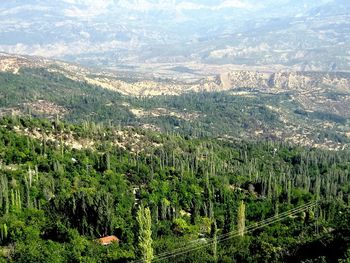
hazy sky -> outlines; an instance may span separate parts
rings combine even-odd
[[[208,15],[232,19],[236,18],[241,19],[241,15],[246,15],[257,16],[274,14],[283,16],[285,15],[301,13],[311,7],[319,5],[332,0],[229,0],[129,0],[24,0],[0,0],[0,17],[3,22],[10,22],[15,20],[26,20],[30,24],[30,20],[45,19],[54,17],[58,19],[89,20],[104,20],[111,17],[115,20],[119,20],[124,21],[129,19],[134,20],[136,15],[138,20],[146,20],[152,18],[158,18],[168,20],[174,17],[177,22],[182,22],[194,15],[195,19],[199,20],[203,18],[207,19]],[[169,17],[162,17],[162,13],[167,13]]]
[[[62,0],[50,1],[46,0],[42,1],[28,0],[11,0],[7,1],[1,1],[0,6],[1,14],[11,15],[21,12],[30,10],[33,11],[46,11],[55,9],[55,11],[62,11],[61,13],[67,17],[82,18],[90,18],[104,14],[117,9],[128,11],[145,12],[165,11],[176,12],[199,10],[209,10],[213,12],[218,12],[230,9],[235,10],[239,9],[244,10],[257,10],[261,8],[267,8],[273,6],[283,5],[292,1],[286,0],[277,0],[273,1],[269,0],[211,0],[192,0],[188,1],[178,0],[97,0]],[[303,0],[294,0],[295,5],[302,3],[308,5],[328,1],[317,1],[311,0],[307,1]],[[62,9],[56,9],[58,6]]]

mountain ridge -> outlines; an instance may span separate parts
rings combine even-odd
[[[75,64],[10,55],[0,57],[0,115],[25,115],[29,113],[38,116],[53,118],[57,116],[66,120],[76,122],[87,120],[104,123],[111,122],[117,125],[135,126],[159,131],[176,132],[188,136],[200,137],[213,136],[228,140],[236,139],[251,140],[280,140],[311,147],[340,150],[349,145],[350,137],[350,104],[349,73],[333,72],[295,72],[233,71],[219,75],[215,74],[189,82],[185,80],[153,79],[142,79],[142,74],[136,77],[116,72],[85,68]]]
[[[22,68],[48,68],[52,71],[57,71],[63,74],[67,77],[73,80],[86,81],[91,84],[99,86],[103,88],[119,92],[125,95],[144,96],[171,95],[180,95],[187,92],[201,92],[224,91],[236,88],[252,88],[264,91],[277,92],[282,91],[326,89],[332,87],[336,90],[341,91],[349,91],[350,83],[350,73],[346,72],[336,72],[300,71],[296,72],[290,71],[259,71],[237,70],[210,76],[200,79],[194,83],[189,83],[182,81],[164,80],[160,81],[155,79],[143,80],[134,79],[129,75],[131,82],[124,81],[125,73],[122,79],[118,72],[107,71],[88,68],[75,64],[42,58],[0,53],[0,71],[16,73]]]
[[[229,65],[252,67],[259,65],[267,68],[280,67],[296,71],[305,69],[323,71],[334,69],[342,71],[349,71],[349,24],[348,3],[337,1],[263,1],[233,1],[190,1],[186,3],[182,1],[133,1],[109,1],[101,2],[89,0],[85,2],[67,1],[31,1],[24,5],[19,1],[3,1],[0,5],[0,18],[5,18],[0,24],[0,50],[8,52],[42,56],[76,62],[82,64],[121,70],[125,65],[145,70],[151,74],[160,68],[159,64],[163,64],[162,70],[166,69],[167,63],[177,62],[183,67],[193,62],[212,65]],[[236,3],[247,3],[246,8]]]

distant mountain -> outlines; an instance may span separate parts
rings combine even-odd
[[[346,0],[336,0],[329,3],[323,4],[325,5],[318,6],[312,9],[308,12],[308,15],[313,16],[324,16],[322,17],[328,16],[332,16],[341,15],[348,16],[350,13],[350,2]]]
[[[190,63],[219,65],[230,64],[240,67],[260,66],[269,69],[278,67],[294,70],[350,71],[349,60],[349,4],[345,1],[292,1],[288,0],[270,1],[225,1],[221,0],[211,1],[148,1],[144,0],[122,1],[107,0],[102,3],[94,0],[82,1],[75,0],[47,1],[17,1],[1,1],[0,6],[0,50],[10,53],[29,54],[78,62],[86,65],[121,69],[130,66],[135,70],[151,72],[166,68],[163,64],[178,63],[183,67],[188,67]]]

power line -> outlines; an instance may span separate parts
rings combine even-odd
[[[256,226],[246,230],[244,233],[250,233],[256,230],[264,227],[273,223],[275,223],[284,219],[290,215],[293,215],[299,213],[308,209],[316,205],[310,205],[310,206],[291,212],[288,214],[282,217],[272,217],[270,221],[264,222],[262,225],[261,223],[257,225]],[[158,255],[154,260],[154,262],[167,259],[194,251],[198,250],[204,247],[211,246],[213,242],[213,240],[210,241],[193,248],[184,248],[183,251],[179,251],[178,253],[173,253],[167,256],[159,257]],[[219,237],[217,243],[221,242],[226,241],[235,237],[239,236],[238,230],[234,232],[229,234],[223,235],[224,237],[220,236],[220,240]]]
[[[275,216],[259,222],[259,223],[247,227],[245,233],[251,232],[257,229],[261,228],[265,226],[281,220],[288,216],[295,214],[295,213],[299,213],[316,205],[316,202],[312,202],[305,204],[293,209],[287,211]],[[190,252],[190,251],[199,249],[206,246],[210,246],[213,241],[213,239],[205,244],[201,244],[201,246],[198,246],[198,244],[191,245],[187,247],[183,247],[172,251],[171,252],[167,252],[157,255],[154,261],[157,261],[161,260],[178,255]],[[238,235],[238,231],[234,231],[223,235],[220,235],[217,240],[221,242],[233,237],[234,236]],[[134,261],[135,263],[142,262],[142,260],[138,260],[140,261]],[[201,241],[201,239],[197,240],[191,242],[200,241]]]
[[[310,205],[314,202],[309,202],[311,203],[308,203],[284,212],[278,215],[273,216],[273,217],[263,220],[255,224],[253,224],[245,228],[247,229],[244,230],[248,231],[251,228],[256,227],[260,225],[268,222],[273,219],[277,219],[284,216],[284,215],[288,215],[295,210],[299,209],[303,209],[304,207],[308,207],[308,205]],[[180,251],[186,248],[185,246],[174,250],[170,252],[165,252],[157,255],[157,257],[162,257],[168,254],[172,254],[178,251]],[[219,236],[217,237],[218,241],[221,239],[231,235],[238,234],[238,231],[233,231]],[[198,243],[195,242],[200,242],[201,240],[202,239],[198,239],[190,242],[193,243],[189,246],[198,246]]]
[[[285,219],[286,218],[293,215],[304,211],[313,207],[317,205],[317,200],[297,207],[284,212],[249,226],[245,229],[244,233],[250,233],[256,230]],[[196,243],[202,241],[202,239],[198,239],[190,242],[192,243],[188,246],[183,247],[167,252],[156,255],[153,261],[154,262],[167,259],[194,251],[212,245],[214,241],[213,239],[209,239],[209,241],[204,244],[200,244]],[[238,231],[232,231],[232,232],[221,235],[217,237],[217,243],[222,242],[230,239],[239,235]],[[144,260],[137,260],[132,263],[142,263]]]

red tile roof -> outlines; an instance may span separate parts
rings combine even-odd
[[[109,245],[114,242],[119,242],[119,239],[115,236],[111,235],[113,236],[108,236],[98,239],[98,242],[102,244],[103,245]]]

